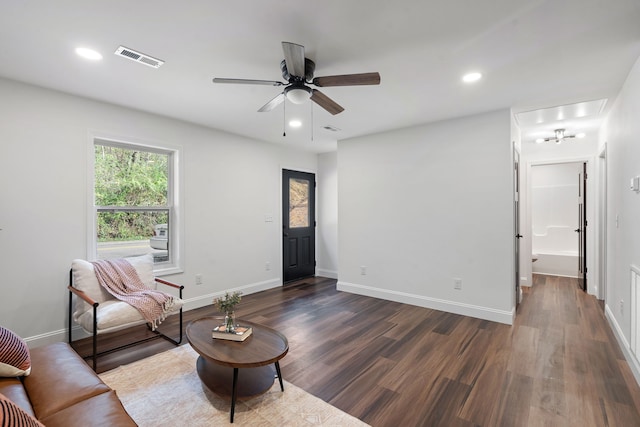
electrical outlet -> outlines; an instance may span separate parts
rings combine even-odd
[[[270,262],[266,262],[265,265],[265,269],[266,271],[270,271],[271,270],[271,266]]]
[[[203,281],[203,279],[202,274],[196,274],[195,277],[195,284],[198,285],[202,285]]]
[[[361,266],[360,269],[361,275],[366,275],[367,273],[367,267],[365,266]]]
[[[462,288],[462,279],[460,278],[454,278],[454,289],[459,290],[463,289]]]

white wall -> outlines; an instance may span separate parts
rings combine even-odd
[[[638,381],[640,381],[640,364],[637,357],[630,352],[629,345],[631,338],[633,311],[630,306],[631,297],[630,276],[632,264],[640,268],[640,193],[629,190],[630,178],[640,175],[640,91],[640,59],[634,66],[614,104],[601,133],[600,144],[601,148],[606,142],[607,154],[607,197],[608,201],[607,220],[607,234],[608,238],[607,255],[606,314],[617,336]]]
[[[339,234],[338,241],[339,289],[506,323],[512,323],[515,294],[512,137],[510,111],[502,110],[495,112],[441,122],[343,141],[338,144],[338,202]],[[454,290],[454,278],[463,279],[462,290]]]
[[[318,155],[318,171],[317,180],[318,194],[317,213],[318,221],[317,244],[317,275],[338,279],[338,256],[337,252],[338,236],[338,210],[337,203],[338,185],[337,162],[337,152],[331,152]]]
[[[189,309],[210,303],[212,298],[225,290],[238,288],[247,293],[279,285],[281,281],[281,169],[285,167],[311,171],[317,171],[317,155],[228,134],[183,122],[14,82],[0,78],[0,184],[0,269],[2,273],[0,307],[0,323],[35,344],[64,339],[68,295],[66,288],[71,260],[86,257],[88,193],[87,156],[91,133],[109,134],[120,138],[183,147],[184,272],[167,278],[187,286],[184,293]],[[195,274],[203,274],[203,285],[195,286]],[[265,222],[266,213],[274,216],[274,222]],[[271,262],[272,270],[265,270],[265,262]]]

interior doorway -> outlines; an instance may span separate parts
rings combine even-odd
[[[586,289],[586,210],[586,161],[531,165],[531,217],[532,273],[581,278],[581,288]]]

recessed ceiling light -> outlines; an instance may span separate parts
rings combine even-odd
[[[465,74],[462,78],[462,80],[466,83],[470,83],[475,82],[481,79],[482,78],[482,74],[478,72],[470,72],[472,73]]]
[[[538,144],[540,144],[546,141],[542,138],[539,138],[534,141]]]
[[[576,138],[583,138],[587,135],[584,133],[578,133],[577,135],[576,133]]]
[[[79,47],[75,49],[76,54],[86,59],[97,61],[102,59],[102,55],[98,52],[92,49]]]
[[[302,124],[303,123],[299,120],[291,120],[289,123],[290,126],[296,128],[296,127],[300,127]]]

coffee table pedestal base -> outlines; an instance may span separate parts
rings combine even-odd
[[[240,374],[240,369],[222,366],[208,361],[200,355],[196,364],[198,374],[202,382],[213,392],[222,397],[231,397],[230,423],[233,423],[235,410],[236,401],[238,397],[253,397],[264,393],[272,387],[277,374],[282,392],[284,390],[278,361],[273,365],[268,365],[250,368],[243,368]]]
[[[273,364],[259,367],[239,369],[237,388],[237,397],[250,397],[262,394],[269,390],[273,385],[275,380],[276,372]],[[234,368],[218,365],[208,361],[200,356],[197,361],[197,372],[202,382],[214,393],[222,397],[232,397],[233,379]]]

